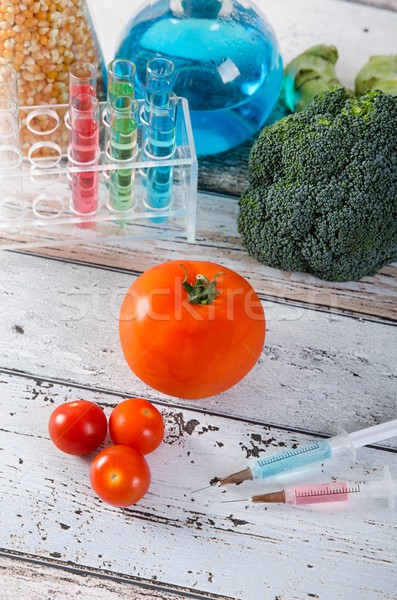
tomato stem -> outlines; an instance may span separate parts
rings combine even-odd
[[[185,277],[182,283],[183,287],[188,294],[189,302],[193,304],[204,304],[202,305],[210,304],[220,292],[216,287],[217,283],[217,279],[220,275],[224,275],[224,273],[220,272],[214,275],[214,276],[211,282],[205,275],[197,274],[195,282],[193,285],[187,282],[188,272],[186,267],[182,264],[179,265],[185,270]]]

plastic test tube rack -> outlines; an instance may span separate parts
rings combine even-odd
[[[7,249],[37,247],[64,243],[83,242],[114,242],[132,239],[147,239],[161,237],[184,237],[190,242],[194,242],[195,234],[197,184],[197,163],[187,101],[179,97],[177,110],[176,131],[176,148],[172,159],[148,159],[143,149],[145,137],[144,122],[138,122],[138,151],[134,160],[126,164],[109,159],[106,144],[108,138],[106,124],[106,103],[100,103],[100,152],[98,161],[92,166],[74,166],[68,159],[67,105],[48,105],[20,108],[20,128],[23,156],[21,165],[17,168],[0,170],[0,248]],[[71,187],[74,173],[86,173],[92,170],[99,171],[99,203],[96,212],[89,214],[80,214],[73,208]],[[166,208],[153,208],[146,201],[146,180],[148,169],[161,166],[171,166],[173,175],[171,201]],[[133,169],[134,179],[134,208],[123,212],[113,210],[109,202],[109,172],[121,169]],[[140,108],[144,101],[139,100]]]

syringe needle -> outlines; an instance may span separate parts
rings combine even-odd
[[[199,492],[210,488],[214,486],[212,485],[208,485],[210,486],[206,486],[202,488],[200,488],[191,492],[191,494],[194,494]]]
[[[247,502],[251,500],[250,498],[246,498],[244,499],[240,499],[224,501],[221,501],[221,503],[228,503]]]
[[[210,485],[198,489],[191,492],[193,494],[210,488],[216,485],[217,484],[219,484],[219,479],[217,476],[210,481]]]

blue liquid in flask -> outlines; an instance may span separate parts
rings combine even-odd
[[[175,68],[174,93],[188,99],[197,155],[217,154],[236,146],[249,138],[262,127],[278,98],[282,82],[283,70],[276,37],[270,25],[262,15],[246,1],[242,5],[236,0],[182,0],[178,2],[160,0],[144,7],[129,24],[115,56],[132,59],[137,67],[136,93],[139,98],[144,96],[147,61],[154,56],[162,56],[173,61]]]

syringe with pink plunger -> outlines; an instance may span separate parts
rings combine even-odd
[[[255,495],[249,498],[242,500],[234,500],[225,502],[238,502],[249,501],[255,503],[277,503],[299,505],[339,502],[347,502],[358,496],[364,499],[373,498],[386,499],[388,504],[389,508],[395,508],[397,495],[397,479],[392,479],[389,468],[386,465],[383,470],[383,479],[364,482],[351,482],[345,481],[316,484],[311,484],[287,486],[282,490]]]

